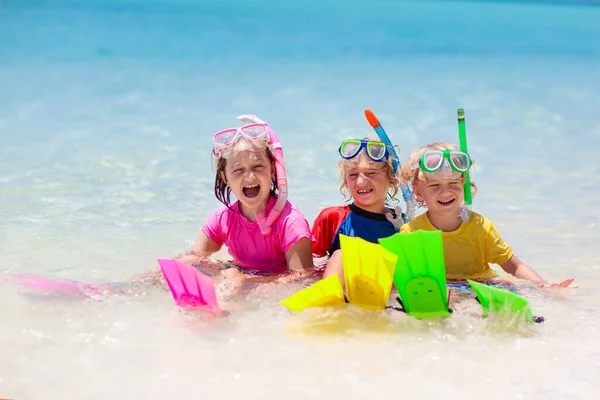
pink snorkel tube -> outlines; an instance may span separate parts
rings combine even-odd
[[[259,118],[254,115],[239,115],[237,119],[246,123],[259,123],[266,124],[268,133],[271,143],[271,148],[275,161],[275,171],[277,180],[278,192],[277,201],[267,216],[266,210],[261,211],[256,214],[256,220],[260,228],[262,234],[265,236],[271,233],[273,224],[279,217],[287,201],[288,193],[288,189],[283,152],[281,144],[278,137],[271,127]]]

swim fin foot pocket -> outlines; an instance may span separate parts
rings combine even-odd
[[[396,297],[396,301],[399,303],[400,307],[392,306],[391,305],[386,307],[387,309],[391,309],[397,311],[406,313],[406,311],[404,307],[404,305],[400,297]],[[448,312],[452,314],[454,310],[448,307]]]

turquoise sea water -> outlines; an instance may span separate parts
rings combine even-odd
[[[497,321],[479,319],[474,301],[446,322],[420,322],[405,317],[352,310],[291,315],[277,302],[300,288],[286,285],[255,289],[241,301],[228,304],[235,310],[227,319],[215,320],[179,313],[168,294],[155,290],[139,296],[117,296],[94,302],[39,296],[0,281],[0,398],[114,398],[211,397],[280,398],[285,396],[362,398],[366,396],[520,398],[593,398],[598,391],[597,375],[600,365],[598,333],[599,239],[597,210],[600,204],[597,152],[600,142],[600,6],[567,4],[467,1],[278,2],[274,1],[27,1],[3,0],[0,9],[0,272],[28,272],[93,282],[120,281],[157,266],[156,257],[171,257],[192,245],[207,214],[218,205],[212,191],[214,175],[210,153],[212,132],[236,124],[235,116],[253,112],[274,126],[283,142],[291,199],[312,222],[322,207],[342,203],[337,176],[337,148],[342,139],[372,134],[362,110],[373,108],[393,141],[402,146],[402,161],[411,149],[435,140],[457,141],[455,108],[464,107],[478,193],[473,208],[493,221],[516,253],[550,281],[574,275],[580,288],[559,293],[521,288],[546,323],[530,329],[508,327]]]

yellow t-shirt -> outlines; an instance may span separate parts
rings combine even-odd
[[[457,230],[450,232],[442,232],[445,266],[447,279],[471,279],[490,278],[496,276],[495,272],[491,269],[488,263],[503,264],[509,260],[513,254],[511,249],[504,241],[494,226],[492,222],[473,211],[471,218],[468,223],[463,222]],[[408,222],[401,227],[400,233],[410,233],[419,230],[434,231],[438,229],[433,226],[425,213]]]

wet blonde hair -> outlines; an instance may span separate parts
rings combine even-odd
[[[378,162],[371,160],[366,153],[366,149],[363,148],[357,156],[351,159],[346,159],[342,158],[339,162],[340,182],[340,192],[344,197],[344,202],[348,203],[352,198],[347,189],[346,173],[349,168],[352,168],[357,165],[358,157],[367,157],[370,162],[376,164],[382,164],[382,169],[386,174],[388,179],[393,186],[388,192],[387,200],[394,202],[398,202],[396,196],[398,192],[398,188],[400,181],[398,177],[394,172],[392,164],[392,156],[390,153],[387,160]],[[361,140],[365,140],[377,142],[381,142],[380,138],[365,137]]]
[[[425,207],[425,203],[416,199],[416,185],[419,181],[428,182],[427,173],[422,171],[420,167],[420,160],[422,156],[426,151],[435,150],[460,150],[456,145],[440,142],[435,142],[419,148],[411,152],[410,156],[402,167],[399,172],[401,182],[411,186],[413,199],[418,207]],[[477,187],[472,177],[470,182],[472,195],[474,197],[477,191]],[[461,174],[461,179],[465,179],[465,173]],[[473,159],[471,159],[472,165],[475,163]]]

